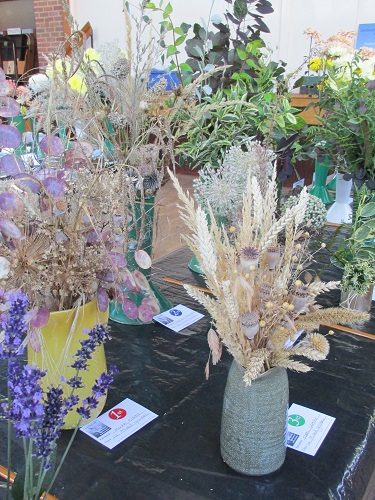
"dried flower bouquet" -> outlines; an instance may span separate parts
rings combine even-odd
[[[184,193],[176,178],[172,178],[182,204],[179,208],[181,216],[191,232],[185,239],[199,261],[206,283],[213,296],[208,295],[189,285],[184,286],[188,293],[205,307],[212,317],[213,328],[207,333],[213,364],[217,363],[221,356],[222,344],[226,346],[237,362],[245,368],[244,382],[248,385],[262,373],[274,366],[280,366],[299,371],[310,371],[310,367],[294,357],[302,356],[315,361],[325,359],[329,351],[329,344],[325,336],[315,332],[321,323],[357,323],[367,319],[368,315],[338,308],[321,308],[316,302],[316,295],[337,288],[338,282],[322,282],[309,271],[309,264],[314,260],[308,249],[309,233],[302,229],[307,203],[307,191],[303,190],[296,205],[286,209],[284,215],[278,218],[276,173],[275,169],[272,176],[261,188],[256,176],[249,176],[243,201],[242,216],[237,228],[227,231],[215,221],[212,211],[208,206],[210,224],[204,209],[200,205],[196,206],[192,196]],[[282,235],[283,245],[279,243]],[[305,333],[299,337],[301,330]]]

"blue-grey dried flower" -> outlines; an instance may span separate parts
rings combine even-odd
[[[375,89],[375,80],[371,80],[366,83],[366,88],[371,91],[374,91]]]
[[[154,194],[160,187],[160,182],[156,174],[144,178],[143,183],[144,189],[149,193]]]

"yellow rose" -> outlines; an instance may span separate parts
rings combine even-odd
[[[323,65],[322,64],[322,60],[319,58],[314,58],[310,60],[309,67],[310,70],[317,72],[322,69]]]
[[[92,48],[85,49],[84,56],[87,61],[100,60],[101,56],[100,55],[96,50]]]
[[[87,88],[83,80],[79,75],[75,74],[70,78],[68,82],[71,88],[74,90],[83,94],[86,93],[87,89]]]

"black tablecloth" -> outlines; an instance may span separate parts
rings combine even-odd
[[[267,477],[248,477],[234,472],[221,459],[219,442],[222,398],[231,357],[225,353],[221,362],[211,369],[210,379],[205,381],[204,370],[208,355],[206,335],[210,320],[207,316],[179,335],[160,325],[129,326],[112,323],[112,340],[106,344],[107,359],[120,370],[109,393],[105,410],[109,409],[127,397],[158,414],[158,418],[110,451],[80,431],[52,491],[60,499],[97,499],[283,499],[314,500],[329,498],[362,499],[373,473],[375,461],[375,439],[374,418],[375,402],[374,379],[375,340],[338,332],[330,338],[331,349],[328,360],[314,364],[314,370],[305,374],[289,372],[290,403],[294,402],[335,417],[335,422],[315,457],[288,449],[286,460],[281,470]],[[184,288],[167,284],[162,278],[168,276],[194,283],[198,277],[186,268],[191,253],[186,247],[157,262],[153,268],[153,281],[174,305],[181,303],[200,311],[201,307],[186,296]],[[0,425],[0,463],[5,464],[5,423]],[[323,299],[335,305],[339,298],[336,291]],[[65,430],[60,442],[62,446],[68,442],[71,432]],[[365,325],[367,331],[374,331],[372,320]],[[15,459],[22,457],[16,443]],[[336,272],[328,265],[327,274]]]

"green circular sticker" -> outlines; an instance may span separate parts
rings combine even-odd
[[[305,420],[302,416],[295,414],[288,416],[288,424],[293,426],[298,427],[302,426],[305,424]]]

